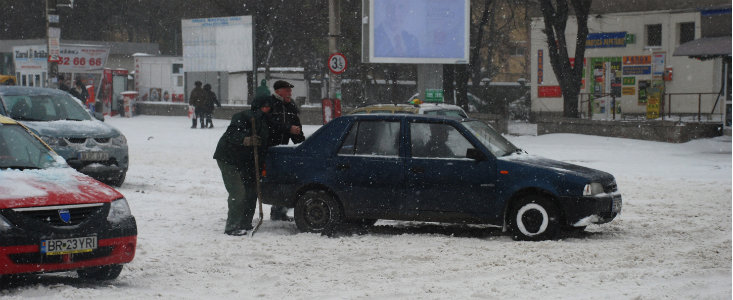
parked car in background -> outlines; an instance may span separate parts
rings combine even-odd
[[[420,104],[378,104],[366,106],[354,109],[350,114],[371,114],[382,113],[393,114],[397,113],[406,114],[416,114],[437,115],[454,117],[467,118],[468,116],[464,110],[458,106],[454,105],[439,103],[422,103]]]
[[[125,179],[129,161],[127,141],[124,135],[117,129],[95,118],[78,99],[63,91],[53,89],[34,87],[8,86],[0,86],[0,113],[21,122],[30,128],[60,155],[64,158],[69,165],[79,171],[105,183],[117,186],[121,186]]]
[[[137,231],[136,222],[123,195],[114,189],[69,167],[63,159],[33,134],[29,129],[9,118],[0,115],[0,275],[77,270],[78,275],[83,278],[105,280],[117,278],[122,269],[122,264],[132,261],[135,255]]]
[[[478,112],[482,112],[487,113],[489,103],[469,92],[467,92],[468,108],[469,112],[474,113]],[[415,93],[409,98],[407,102],[411,103],[420,97],[420,93]],[[453,94],[453,99],[445,102],[452,103],[457,103],[456,94]]]
[[[323,126],[298,146],[278,146],[270,148],[266,160],[266,175],[263,179],[263,203],[294,208],[296,226],[303,232],[319,232],[342,223],[372,224],[378,219],[489,224],[507,229],[516,240],[552,240],[560,231],[584,229],[586,225],[605,223],[615,218],[621,209],[622,199],[612,175],[601,171],[530,155],[519,149],[488,125],[478,120],[403,114],[352,114],[335,119]]]

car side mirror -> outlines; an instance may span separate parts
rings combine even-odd
[[[99,112],[94,112],[93,115],[95,118],[103,122],[104,122],[104,114]]]
[[[477,149],[473,148],[468,148],[470,149],[467,149],[466,157],[478,161],[484,161],[488,159],[485,154],[481,151]]]

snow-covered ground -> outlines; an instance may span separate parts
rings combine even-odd
[[[609,224],[589,226],[586,233],[555,241],[517,242],[493,229],[480,227],[380,221],[371,232],[361,235],[343,235],[333,238],[298,232],[294,223],[266,220],[255,237],[232,237],[223,234],[226,211],[226,194],[216,162],[211,158],[217,142],[229,121],[214,119],[215,129],[189,129],[190,121],[184,117],[140,116],[133,118],[108,117],[107,122],[120,129],[128,138],[131,164],[126,183],[119,189],[127,198],[139,227],[137,255],[117,280],[101,283],[77,280],[72,273],[48,274],[0,290],[0,299],[46,298],[165,299],[250,299],[663,299],[731,299],[731,137],[721,137],[676,144],[570,134],[509,137],[514,143],[530,153],[607,171],[615,175],[624,200],[623,214]],[[316,126],[306,126],[306,135],[314,132]]]

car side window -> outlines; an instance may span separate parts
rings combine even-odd
[[[381,156],[399,156],[399,150],[400,123],[397,121],[360,121],[353,125],[343,144],[339,150],[339,154],[344,155],[358,155]]]
[[[466,158],[467,149],[474,147],[457,129],[450,125],[437,123],[410,123],[410,129],[412,157],[425,158]]]

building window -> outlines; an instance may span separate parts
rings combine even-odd
[[[680,23],[679,26],[679,44],[682,44],[691,41],[695,39],[695,23],[693,22],[687,22],[685,23]]]
[[[525,53],[527,49],[526,46],[526,42],[524,41],[519,41],[521,42],[516,42],[511,44],[510,47],[510,55],[515,56],[525,56]]]
[[[647,46],[652,47],[661,47],[662,43],[662,25],[660,24],[652,24],[650,25],[646,25],[646,30]]]
[[[183,68],[183,64],[172,64],[172,73],[175,74],[180,74]]]

